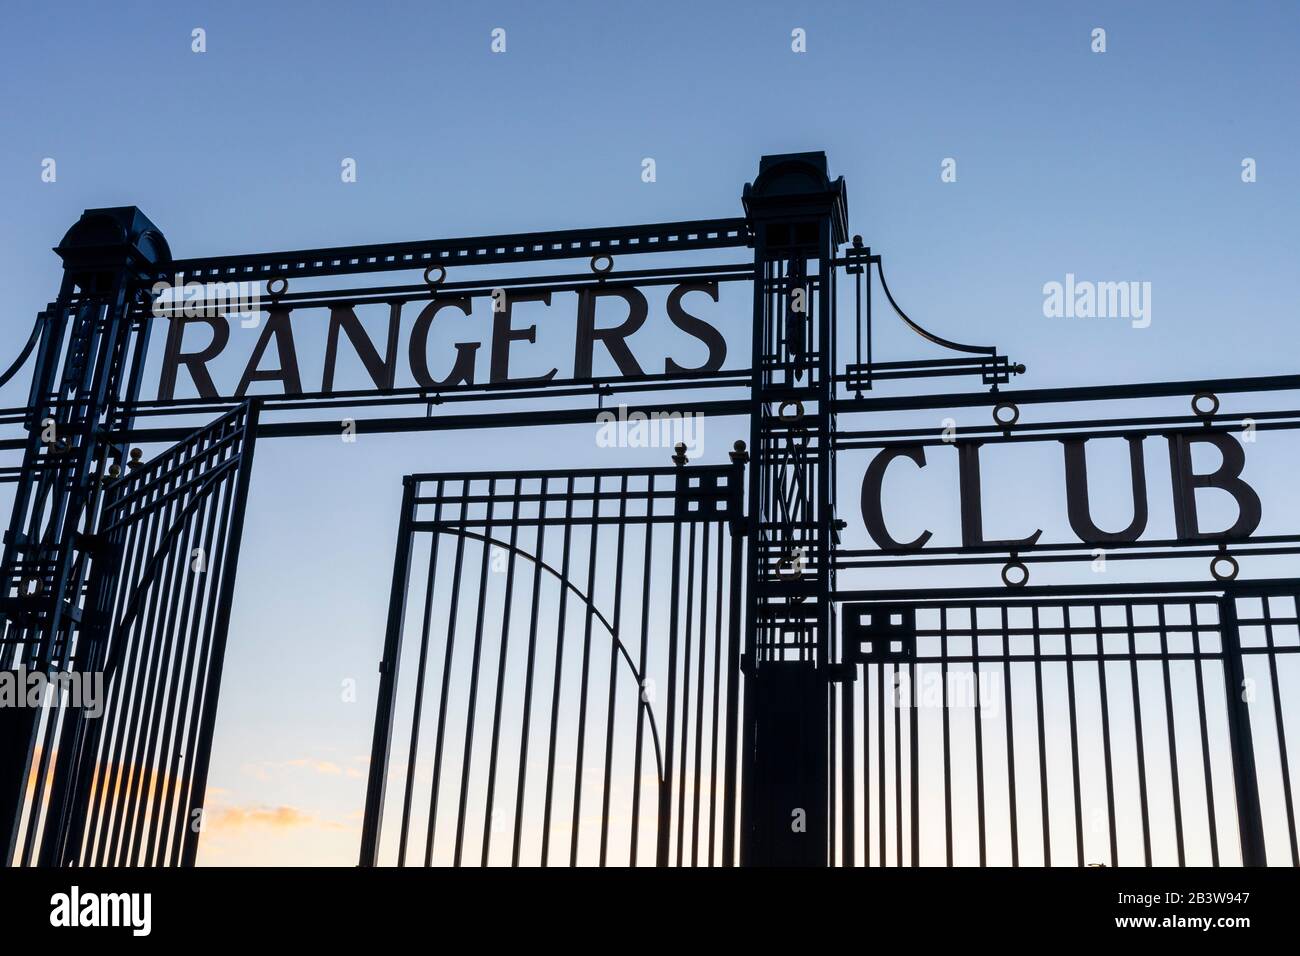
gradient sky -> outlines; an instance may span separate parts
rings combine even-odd
[[[82,3],[9,2],[0,16],[0,189],[5,365],[58,285],[61,265],[51,249],[84,208],[136,204],[163,229],[177,257],[735,215],[761,154],[822,148],[848,184],[850,228],[883,256],[893,293],[914,318],[948,338],[996,345],[1029,368],[1025,387],[1281,373],[1295,369],[1300,202],[1293,167],[1300,150],[1300,7],[1290,1],[1165,3],[752,2],[620,4],[549,0],[515,3]],[[210,805],[221,810],[203,843],[202,863],[354,863],[401,474],[450,467],[513,467],[544,460],[579,465],[667,463],[666,451],[628,451],[615,462],[596,452],[588,426],[535,434],[468,433],[267,442],[259,446],[212,769]],[[1121,320],[1044,319],[1042,286],[1065,277],[1152,283],[1152,325],[1140,330]],[[1282,448],[1258,480],[1266,503],[1287,492],[1296,454]],[[990,524],[1046,496],[1036,484],[988,511]],[[721,462],[737,426],[720,422],[703,459]],[[889,359],[935,355],[899,336]],[[5,406],[24,402],[25,379],[0,394]],[[358,182],[340,182],[342,158],[357,159]],[[491,54],[489,32],[507,30],[507,53]],[[1107,30],[1107,52],[1090,52],[1092,28]],[[207,53],[190,52],[193,28],[207,30]],[[356,679],[359,701],[342,703],[340,682]],[[790,51],[793,28],[807,30],[807,53]],[[1241,161],[1256,159],[1258,182],[1242,183]],[[928,514],[934,528],[955,504],[945,498]],[[44,158],[57,160],[57,183],[40,181]],[[955,158],[957,182],[940,182],[940,163]],[[657,182],[641,182],[644,157],[656,159]]]

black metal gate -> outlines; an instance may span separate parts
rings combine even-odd
[[[419,475],[406,478],[361,850],[361,864],[730,865],[735,861],[737,788],[743,455],[730,466],[686,466],[680,454],[677,468]]]
[[[362,863],[951,864],[1299,864],[1292,779],[1297,710],[1296,513],[1275,478],[1295,465],[1260,454],[1300,431],[1300,375],[1012,389],[1025,368],[995,348],[940,337],[902,312],[885,282],[880,255],[850,233],[846,186],[819,152],[763,157],[737,217],[174,260],[159,230],[135,207],[87,211],[60,244],[65,281],[0,387],[33,358],[28,405],[0,411],[22,464],[0,470],[16,491],[0,569],[0,679],[29,670],[107,675],[108,711],[94,722],[71,709],[0,708],[0,815],[9,863],[193,863],[254,436],[287,438],[592,424],[617,415],[731,418],[748,438],[725,465],[661,468],[434,474],[407,477],[385,640],[360,858]],[[543,316],[573,330],[572,370],[523,374]],[[882,359],[872,301],[881,303],[942,356]],[[1128,526],[1103,531],[1089,504],[1089,440],[1124,453],[1092,475]],[[1003,453],[1021,455],[986,511],[1023,537],[985,536],[982,484]],[[235,315],[252,318],[242,376],[219,386]],[[294,330],[323,329],[320,376],[305,382]],[[912,484],[913,521],[885,511],[886,473]],[[149,334],[167,321],[156,394],[142,392]],[[630,343],[653,311],[674,339],[653,356]],[[1055,504],[1033,527],[1017,508],[1062,476]],[[135,447],[177,443],[155,461],[113,481]],[[839,481],[854,452],[869,452],[860,491]],[[920,488],[947,469],[951,507]],[[1109,557],[1123,573],[1105,580],[1076,573]],[[749,342],[730,350],[723,331],[736,317]],[[344,359],[358,388],[334,388]],[[1166,507],[1151,508],[1149,485],[1163,484]],[[192,434],[173,415],[214,423]],[[478,332],[453,332],[479,308]],[[936,380],[968,386],[926,393]]]
[[[832,756],[836,862],[848,865],[1255,865],[1297,862],[1293,801],[1282,699],[1298,691],[1295,587],[1282,585],[1203,592],[1142,588],[1088,594],[1013,598],[974,589],[959,596],[894,595],[844,606],[843,648],[851,670],[832,692],[838,724]]]
[[[128,472],[105,485],[96,536],[85,544],[98,559],[80,615],[82,625],[76,644],[61,650],[59,664],[88,679],[102,675],[103,692],[94,715],[61,699],[39,712],[37,753],[25,802],[19,864],[127,866],[193,865],[196,853],[257,420],[256,406],[250,403],[230,412],[145,464],[133,461]]]

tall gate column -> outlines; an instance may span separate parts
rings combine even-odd
[[[843,179],[830,180],[824,152],[763,156],[756,181],[746,186],[743,200],[754,238],[755,260],[751,442],[754,463],[749,475],[745,723],[741,863],[747,865],[826,865],[828,857],[828,683],[834,627],[829,598],[833,588],[831,557],[836,531],[832,453],[834,370],[834,256],[846,239],[847,203]]]
[[[0,645],[0,669],[50,672],[78,667],[88,656],[85,639],[93,624],[82,619],[83,599],[93,559],[112,560],[98,554],[93,525],[101,481],[111,463],[125,462],[126,448],[109,446],[100,435],[106,427],[129,427],[131,417],[122,407],[138,398],[148,336],[136,324],[148,286],[148,273],[171,256],[161,232],[135,207],[87,210],[56,249],[66,268],[58,299],[42,314],[28,412],[26,446],[0,562],[0,615],[4,633]],[[0,708],[0,846],[4,865],[34,863],[41,803],[51,800],[46,821],[58,821],[69,780],[69,754],[53,737],[71,727],[55,728],[51,717],[42,732],[42,708]],[[48,795],[43,783],[52,760],[57,763]],[[43,858],[54,841],[41,844]]]

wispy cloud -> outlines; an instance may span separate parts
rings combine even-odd
[[[331,830],[344,830],[349,828],[344,824],[321,818],[294,807],[285,805],[277,806],[252,805],[248,806],[223,806],[210,813],[205,821],[205,827],[218,831],[229,831],[260,827],[282,830],[307,827]]]
[[[333,761],[308,757],[303,757],[282,761],[261,761],[254,763],[247,763],[241,766],[241,772],[260,781],[269,781],[287,769],[306,770],[323,775],[336,776],[344,776],[351,779],[364,779],[364,772],[355,766],[342,765]]]

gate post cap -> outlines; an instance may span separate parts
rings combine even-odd
[[[161,231],[137,206],[86,209],[76,224],[69,229],[54,251],[63,259],[65,271],[76,273],[80,284],[81,278],[128,269],[146,273],[154,271],[172,258],[169,246]]]
[[[759,171],[753,182],[744,187],[742,202],[748,218],[796,218],[829,216],[832,227],[832,241],[837,246],[847,241],[847,192],[843,177],[832,180],[829,175],[827,158],[824,151],[805,152],[767,155],[760,158]]]

